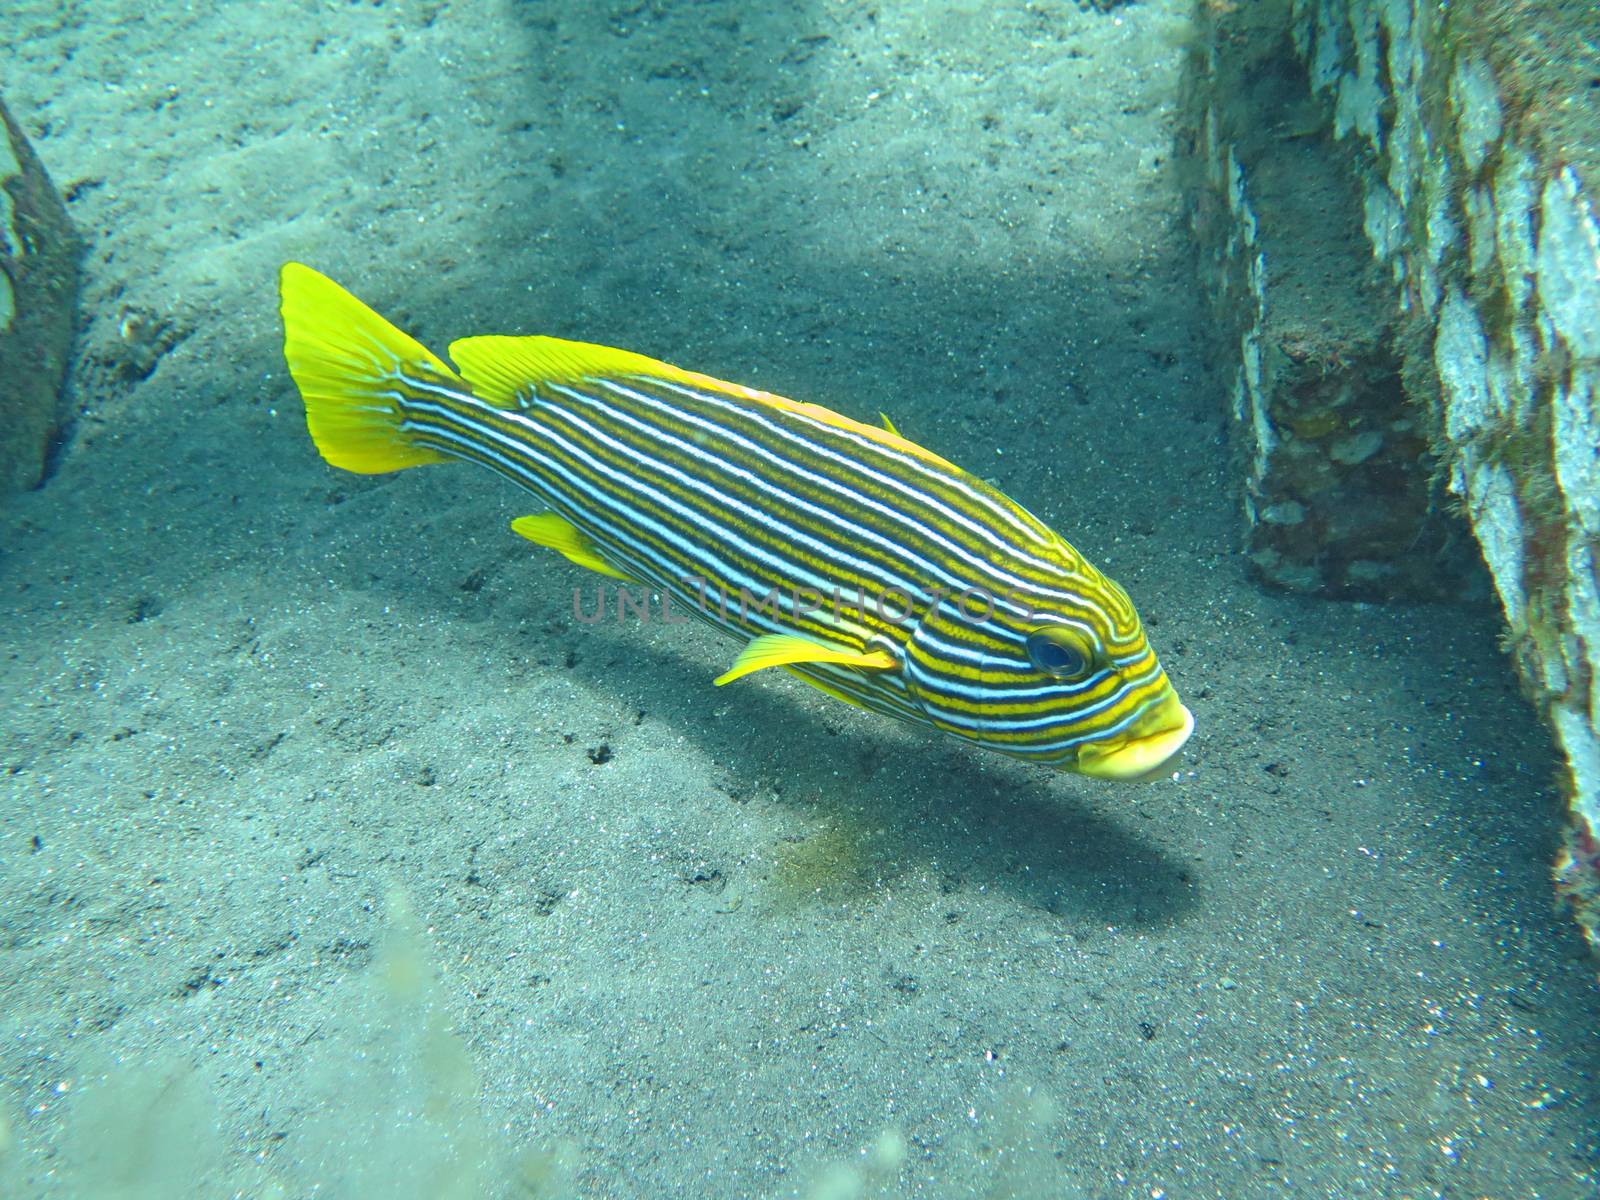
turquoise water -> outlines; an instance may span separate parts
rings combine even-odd
[[[1173,144],[1184,5],[456,4],[12,7],[4,92],[90,244],[70,398],[81,414],[50,482],[0,508],[3,790],[0,794],[0,1194],[7,1196],[1255,1196],[1594,1195],[1597,1116],[1594,967],[1548,885],[1560,809],[1546,736],[1514,691],[1488,607],[1334,605],[1259,591],[1242,566],[1223,384],[1210,376]],[[593,579],[509,532],[527,499],[485,473],[449,467],[362,478],[326,468],[311,444],[279,350],[275,272],[289,258],[326,270],[432,346],[478,333],[545,333],[618,345],[897,427],[1035,510],[1129,589],[1198,728],[1172,778],[1124,787],[1047,773],[922,735],[770,677],[712,688],[732,649],[696,627],[575,621],[571,595]]]

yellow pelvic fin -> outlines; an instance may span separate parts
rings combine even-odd
[[[577,565],[613,578],[633,582],[632,578],[605,561],[589,539],[569,521],[552,511],[516,518],[510,525],[513,531],[535,544],[555,550]]]
[[[798,635],[783,633],[768,633],[754,638],[736,658],[730,669],[713,680],[718,687],[747,675],[767,668],[795,663],[825,662],[846,665],[864,669],[889,669],[898,665],[898,660],[886,650],[866,651],[827,645]]]
[[[392,397],[400,370],[462,388],[461,380],[438,358],[326,276],[302,264],[289,261],[280,272],[280,310],[284,326],[284,355],[305,406],[308,429],[320,453],[331,465],[363,474],[381,473],[427,463],[447,461],[448,456],[432,449],[412,445],[400,428],[401,420]]]
[[[898,438],[902,437],[897,429],[887,414],[880,411],[879,415],[882,426],[888,432]]]
[[[783,669],[800,681],[836,699],[866,711],[870,711],[862,702],[831,685],[797,671],[793,665],[785,665]]]

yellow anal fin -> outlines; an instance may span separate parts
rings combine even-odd
[[[903,438],[887,414],[880,411],[879,415],[882,426],[888,432],[898,438]]]
[[[516,518],[511,524],[512,531],[536,544],[556,551],[577,565],[616,579],[633,582],[632,578],[605,561],[586,536],[570,522],[552,511]]]
[[[380,473],[423,464],[448,461],[449,456],[429,447],[414,445],[404,430],[394,396],[401,376],[421,378],[464,389],[462,381],[437,357],[326,276],[302,264],[289,261],[280,272],[280,310],[284,326],[284,353],[291,375],[303,398],[309,431],[321,455],[333,466],[360,473]]]
[[[747,675],[767,668],[797,663],[827,662],[865,669],[889,669],[898,665],[898,660],[886,650],[866,651],[827,645],[802,636],[784,633],[769,633],[754,638],[739,655],[729,669],[714,680],[715,685],[721,686]]]

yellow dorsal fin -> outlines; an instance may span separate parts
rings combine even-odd
[[[884,429],[897,437],[901,437],[897,429],[887,414],[880,411],[879,415],[881,423]]]
[[[784,633],[768,633],[754,638],[739,655],[729,669],[713,681],[719,687],[747,675],[767,668],[795,663],[827,662],[851,666],[863,669],[889,669],[898,665],[898,660],[886,650],[867,651],[827,645],[802,636]]]
[[[488,335],[457,339],[447,351],[475,393],[486,402],[502,407],[522,406],[533,385],[542,382],[569,383],[593,377],[616,378],[639,375],[685,382],[704,378],[643,355],[599,345],[543,336],[514,336]]]
[[[903,437],[890,423],[887,417],[880,413],[884,428],[868,425],[816,404],[795,401],[763,392],[762,397],[778,407],[803,414],[830,426],[863,435],[878,443],[892,447],[927,461],[933,462],[952,470],[960,469],[928,449]]]
[[[689,371],[647,356],[605,346],[550,337],[489,335],[459,339],[450,345],[448,353],[475,393],[487,403],[507,408],[524,406],[538,382],[572,383],[591,378],[621,379],[638,376],[680,383],[800,414],[835,428],[846,430],[955,470],[949,462],[901,436],[884,416],[884,428],[868,425],[827,408]]]
[[[613,578],[633,582],[632,578],[605,561],[587,537],[570,522],[552,511],[516,518],[511,524],[512,531],[536,544],[556,551],[577,565]]]
[[[461,387],[461,380],[437,357],[329,278],[302,263],[287,262],[280,271],[280,310],[284,326],[284,353],[292,377],[303,398],[309,431],[322,456],[332,465],[360,473],[379,473],[427,463],[448,461],[449,456],[430,448],[413,445],[404,430],[393,397],[397,377],[404,373]]]

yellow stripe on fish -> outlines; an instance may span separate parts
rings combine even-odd
[[[1026,760],[1113,780],[1149,776],[1175,756],[1194,726],[1153,653],[1127,594],[1038,519],[986,483],[900,435],[887,420],[870,426],[821,407],[715,379],[626,351],[546,337],[481,336],[451,343],[452,368],[317,271],[289,262],[280,274],[286,360],[305,404],[310,435],[328,463],[358,473],[378,473],[454,459],[479,463],[531,491],[547,510],[513,522],[514,531],[590,570],[656,589],[721,631],[747,643],[719,684],[777,665],[839,699]]]

